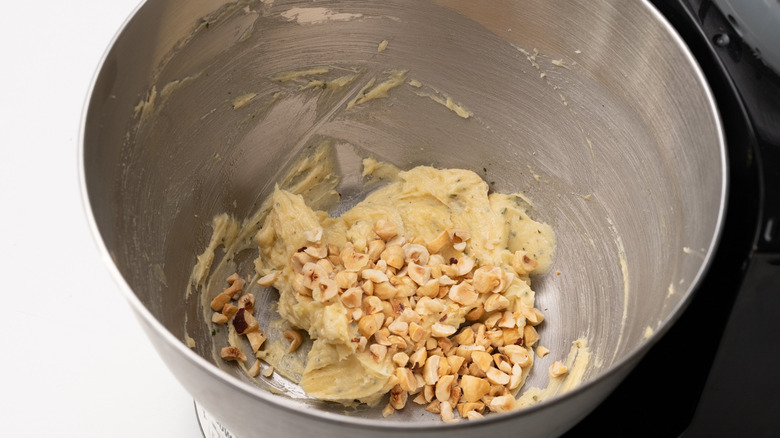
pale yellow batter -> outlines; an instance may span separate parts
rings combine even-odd
[[[295,381],[310,396],[349,405],[357,402],[375,405],[389,392],[391,399],[383,411],[385,416],[413,401],[447,421],[455,421],[453,411],[459,413],[461,418],[478,419],[484,412],[502,412],[534,404],[579,385],[590,357],[585,340],[577,340],[566,363],[557,362],[550,368],[550,386],[544,390],[532,388],[517,398],[534,361],[534,347],[539,346],[535,328],[545,317],[535,308],[530,273],[545,273],[553,261],[555,241],[553,230],[547,225],[530,219],[522,206],[528,204],[520,194],[489,193],[489,186],[475,172],[422,166],[405,171],[372,159],[364,159],[364,174],[389,182],[338,218],[310,207],[301,195],[312,189],[301,186],[306,180],[335,181],[333,178],[309,178],[308,175],[327,173],[328,148],[321,147],[312,155],[318,159],[300,161],[295,186],[276,187],[259,214],[244,224],[256,222],[263,225],[253,238],[241,237],[250,229],[223,215],[215,220],[215,237],[211,240],[224,242],[230,253],[246,246],[238,241],[256,245],[259,255],[255,261],[257,283],[274,286],[281,295],[276,309],[284,324],[306,333],[314,341],[302,365],[286,371],[281,358],[286,355],[284,345],[275,340],[262,346],[265,336],[260,326],[249,341],[258,358],[264,359],[274,367],[267,367],[268,372],[278,371]],[[222,351],[222,359],[236,360],[251,376],[258,376],[260,369],[257,360],[251,365],[237,350]],[[202,284],[213,256],[213,245],[201,257],[193,274],[193,284]],[[225,317],[229,304],[221,311],[212,304],[214,322],[234,318],[235,308]],[[241,345],[232,319],[230,342],[231,349]],[[245,294],[240,289],[231,302],[239,306]],[[225,275],[231,268],[220,265],[214,275]],[[331,184],[319,185],[323,194],[333,193]]]
[[[389,390],[388,383],[395,367],[389,354],[377,362],[367,350],[359,351],[354,339],[360,336],[357,324],[348,313],[352,311],[338,299],[324,302],[296,292],[294,284],[298,275],[290,260],[303,248],[335,245],[341,249],[350,244],[357,252],[364,252],[372,241],[380,240],[374,230],[378,220],[390,221],[397,229],[398,242],[430,243],[447,230],[465,230],[470,237],[460,252],[449,244],[439,250],[437,260],[448,266],[450,259],[470,258],[476,266],[497,266],[508,283],[501,294],[510,300],[510,308],[533,307],[534,296],[527,273],[516,273],[511,265],[516,251],[524,251],[539,264],[537,269],[544,270],[551,264],[554,247],[554,234],[549,226],[531,220],[517,202],[517,196],[496,193],[488,194],[488,185],[474,172],[453,169],[441,170],[430,167],[419,167],[398,174],[398,180],[372,193],[362,202],[338,218],[330,218],[325,213],[311,210],[300,196],[278,189],[273,193],[272,208],[256,238],[260,251],[256,266],[259,276],[280,272],[273,284],[280,292],[278,311],[282,317],[309,333],[314,342],[301,383],[307,394],[321,399],[346,402],[356,400],[372,404]],[[447,309],[443,312],[434,312],[422,318],[419,325],[428,330],[446,314],[446,324],[455,328],[465,323],[465,314],[484,303],[490,294],[482,294],[467,305],[460,305],[445,297],[442,301]],[[376,163],[369,161],[367,167],[376,167]]]

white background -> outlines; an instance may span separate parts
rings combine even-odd
[[[118,0],[26,1],[4,2],[0,34],[0,212],[0,267],[2,311],[0,325],[0,437],[201,437],[191,399],[154,351],[100,257],[87,223],[79,186],[77,154],[81,116],[89,86],[105,50],[140,0]]]

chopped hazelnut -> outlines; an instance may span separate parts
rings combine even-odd
[[[521,307],[521,313],[522,315],[530,325],[535,326],[539,325],[544,319],[544,316],[539,309],[534,308],[523,305]]]
[[[361,287],[365,294],[371,296],[374,294],[374,283],[369,281],[366,281],[361,284]]]
[[[225,293],[232,297],[238,293],[242,292],[244,288],[246,282],[235,274],[230,277],[235,279],[229,284],[231,285],[227,288],[222,292]]]
[[[251,313],[254,311],[255,299],[254,295],[250,293],[246,293],[241,296],[238,300],[238,307],[246,309],[246,311]]]
[[[423,388],[421,392],[423,395],[426,402],[427,403],[429,403],[435,399],[435,389],[434,385],[432,385],[426,384]]]
[[[334,280],[326,277],[327,278],[320,279],[314,286],[312,292],[312,296],[318,301],[322,303],[326,303],[338,296],[339,288]]]
[[[233,320],[233,325],[237,332],[242,335],[253,331],[257,330],[259,326],[257,321],[251,313],[246,311],[244,308],[240,308],[236,314]]]
[[[233,283],[241,278],[239,274],[236,272],[232,274],[226,279],[226,281],[229,285],[233,285]]]
[[[467,306],[475,303],[478,297],[478,295],[471,284],[464,282],[451,286],[448,294],[449,298],[461,305]]]
[[[346,290],[341,294],[340,299],[343,305],[347,308],[357,308],[361,307],[362,301],[363,291],[359,288],[353,287]]]
[[[425,407],[426,411],[437,414],[440,414],[441,410],[440,404],[442,403],[437,400],[438,399],[434,399]]]
[[[485,311],[484,307],[481,305],[476,307],[467,313],[465,317],[467,321],[476,321],[480,319],[484,315]]]
[[[398,234],[398,229],[396,225],[392,222],[385,219],[380,219],[376,221],[373,231],[384,241],[389,241]]]
[[[511,410],[515,408],[516,400],[512,395],[504,395],[495,397],[490,401],[489,406],[492,412],[506,412]]]
[[[455,327],[450,325],[444,324],[438,322],[431,325],[431,332],[433,336],[438,337],[446,337],[451,335],[455,333],[456,329]]]
[[[375,313],[377,314],[363,316],[358,322],[358,329],[359,333],[367,338],[369,338],[380,329],[384,320],[384,315],[381,313]]]
[[[421,316],[416,312],[412,308],[410,304],[402,310],[400,318],[403,321],[409,323],[415,323],[421,321]]]
[[[348,246],[341,250],[340,256],[342,260],[343,265],[346,270],[351,271],[357,272],[363,269],[370,261],[368,255],[363,253],[356,252],[354,248]]]
[[[440,416],[444,422],[455,422],[458,421],[454,418],[452,405],[447,401],[443,401],[445,402],[440,402]]]
[[[283,335],[290,343],[289,350],[288,348],[288,353],[293,353],[299,348],[302,343],[303,339],[301,334],[298,330],[289,329],[283,331]]]
[[[390,331],[386,328],[381,328],[375,332],[374,337],[375,342],[382,345],[389,346],[393,344],[389,341]]]
[[[363,305],[362,303],[364,313],[368,315],[379,313],[383,312],[383,304],[382,300],[378,297],[374,296],[369,296],[363,299]]]
[[[490,383],[485,379],[468,375],[464,375],[461,379],[460,386],[463,392],[462,398],[467,402],[477,402],[490,391]]]
[[[509,329],[513,328],[517,325],[517,321],[510,311],[504,311],[501,318],[498,322],[498,327]]]
[[[417,380],[415,376],[410,368],[400,367],[395,369],[395,373],[394,374],[398,380],[398,385],[404,390],[412,394],[417,392]]]
[[[425,395],[423,391],[422,391],[417,394],[417,395],[412,401],[417,404],[420,405],[422,405],[427,403],[429,402],[425,400]]]
[[[427,351],[425,347],[420,347],[409,357],[410,363],[410,368],[414,371],[422,368],[426,362],[427,356]]]
[[[374,269],[364,269],[361,273],[361,277],[365,280],[372,281],[370,282],[377,283],[388,282],[389,280],[386,274],[380,270]]]
[[[554,361],[549,370],[549,374],[551,378],[559,377],[568,373],[568,368],[564,364],[559,361]]]
[[[404,322],[399,319],[397,319],[388,325],[389,331],[394,334],[402,336],[406,335],[408,332],[408,323]]]
[[[317,259],[325,259],[328,254],[328,250],[326,246],[307,246],[304,250],[305,253]]]
[[[467,412],[465,418],[466,418],[471,421],[476,420],[482,419],[484,418],[483,414],[473,410]]]
[[[525,345],[531,347],[539,340],[539,336],[536,330],[533,326],[526,325],[523,330],[523,337]]]
[[[438,380],[440,376],[439,371],[439,363],[444,362],[441,356],[433,355],[428,357],[426,361],[422,371],[424,380],[427,385],[434,385]]]
[[[317,228],[310,230],[304,231],[303,234],[304,238],[308,241],[312,243],[316,243],[320,241],[322,237],[323,231],[322,227],[317,227]]]
[[[318,266],[325,270],[325,272],[328,274],[329,278],[335,269],[332,263],[327,259],[319,259],[314,263]]]
[[[215,297],[211,302],[211,306],[212,310],[217,311],[221,311],[225,304],[229,303],[232,299],[230,295],[224,292],[222,292]]]
[[[266,335],[262,330],[258,329],[258,330],[251,332],[245,334],[251,346],[254,353],[258,351],[266,340]]]
[[[503,344],[506,345],[514,344],[522,338],[522,335],[519,329],[515,328],[509,329],[502,329],[503,337]]]
[[[239,308],[231,303],[227,303],[222,309],[222,312],[226,317],[231,318],[236,315],[237,311],[238,312]]]
[[[474,265],[474,261],[471,257],[467,256],[462,256],[464,257],[459,258],[456,265],[457,273],[458,276],[463,276],[469,273],[473,269]]]
[[[510,381],[510,375],[493,367],[489,367],[486,373],[487,379],[492,383],[498,385],[507,385]]]
[[[377,362],[382,362],[386,356],[388,351],[387,347],[383,345],[377,344],[372,344],[369,348],[370,353]]]
[[[405,263],[405,254],[403,248],[399,245],[387,245],[383,251],[380,255],[380,259],[386,262],[387,265],[399,270],[403,268]]]
[[[367,249],[367,253],[369,258],[372,262],[377,263],[380,259],[381,254],[385,250],[386,246],[385,241],[381,240],[372,240],[368,242]]]
[[[228,322],[228,317],[223,314],[218,312],[214,312],[212,316],[212,322],[215,324],[220,325],[224,324]]]
[[[304,265],[307,263],[313,263],[317,261],[317,259],[303,252],[300,251],[295,253],[291,257],[291,263],[294,273],[301,273]]]
[[[474,412],[475,413],[480,414],[484,412],[485,406],[480,400],[476,402],[466,402],[458,404],[457,407],[461,417],[467,417],[470,412]]]
[[[516,345],[505,345],[504,348],[504,353],[508,356],[510,360],[513,364],[517,364],[524,368],[532,364],[532,360],[528,352],[524,347]]]
[[[500,292],[502,286],[503,272],[500,267],[488,266],[483,266],[478,268],[474,271],[473,282],[473,286],[478,293],[496,292]],[[486,307],[486,311],[492,311],[487,309],[487,304]]]
[[[311,296],[311,290],[303,285],[303,276],[299,273],[292,278],[291,285],[292,289],[297,293],[304,296]]]
[[[453,229],[447,231],[453,244],[453,248],[458,251],[462,251],[465,249],[466,243],[464,243],[470,239],[470,234],[467,230],[461,229]]]
[[[373,295],[377,297],[382,300],[389,300],[399,294],[399,288],[386,281],[384,282],[375,283],[370,281],[368,281],[363,284],[372,284]]]
[[[496,353],[492,355],[494,363],[498,369],[506,373],[511,374],[512,370],[512,364],[509,359],[505,354],[500,353]]]
[[[414,263],[420,265],[426,265],[429,260],[429,253],[426,247],[422,245],[418,244],[407,244],[403,246],[406,264]]]
[[[467,326],[460,330],[460,331],[456,336],[455,334],[454,340],[459,344],[473,344],[475,339],[474,332],[471,327]]]
[[[353,287],[357,285],[358,277],[357,272],[345,271],[340,271],[335,274],[333,279],[335,280],[339,288],[346,290]]]
[[[452,386],[454,384],[456,377],[455,375],[446,375],[441,377],[435,385],[435,393],[436,399],[442,402],[448,401],[450,399]]]
[[[256,377],[259,375],[260,371],[260,362],[259,360],[255,360],[255,361],[251,367],[247,370],[247,374],[251,377]]]
[[[430,280],[431,276],[431,267],[419,265],[413,261],[408,264],[408,268],[407,275],[419,286],[423,286]]]
[[[399,410],[404,408],[407,402],[408,397],[408,393],[402,389],[398,384],[390,392],[389,404],[395,409]]]
[[[449,275],[445,274],[444,274],[438,278],[438,284],[441,286],[451,286],[457,284],[458,282],[450,277]],[[454,273],[457,274],[457,272]]]
[[[490,312],[498,310],[504,310],[508,308],[510,304],[509,300],[503,295],[497,293],[493,293],[485,300],[484,307],[486,312]]]
[[[364,351],[368,341],[366,337],[362,336],[355,338],[351,340],[357,344],[356,349],[359,353]]]
[[[450,369],[453,373],[458,373],[462,366],[465,361],[464,357],[457,355],[452,355],[447,357],[448,364]]]
[[[409,324],[409,334],[410,338],[414,343],[419,342],[423,340],[428,336],[430,332],[418,324],[413,322]]]
[[[482,372],[486,372],[490,368],[493,363],[493,359],[491,355],[484,351],[473,351],[471,355],[471,360],[479,367]]]
[[[525,251],[518,250],[515,253],[512,260],[512,267],[518,275],[523,275],[528,274],[534,271],[538,265],[538,262],[529,257]]]
[[[246,356],[238,347],[232,346],[228,346],[230,347],[225,347],[221,349],[220,354],[221,358],[225,360],[241,361],[243,362],[247,360]]]
[[[447,245],[450,241],[449,233],[446,231],[442,231],[437,237],[430,241],[426,243],[426,247],[431,254],[439,252],[443,247]]]
[[[314,289],[315,285],[320,281],[328,278],[328,274],[325,269],[321,266],[313,262],[307,262],[302,266],[301,273],[303,276],[303,285],[310,289]]]
[[[388,341],[390,342],[390,348],[394,347],[399,350],[405,350],[408,346],[404,338],[400,336],[396,335],[392,335],[388,337]]]
[[[449,399],[450,404],[454,406],[458,404],[462,395],[462,389],[457,384],[453,384],[451,388],[450,401]]]
[[[276,280],[278,277],[279,272],[277,271],[273,271],[263,276],[259,279],[257,280],[257,284],[264,287],[268,287],[272,285]]]
[[[328,275],[329,277],[333,277],[330,275],[334,273],[335,269],[334,265],[327,259],[320,259],[315,262],[318,266],[322,267]]]
[[[383,409],[382,412],[382,416],[385,418],[393,414],[395,410],[392,406],[392,405],[388,403]]]
[[[409,356],[405,353],[403,352],[399,352],[395,354],[394,354],[392,358],[393,363],[398,367],[405,367],[409,360]]]
[[[516,389],[520,384],[522,380],[522,367],[515,363],[512,367],[512,371],[510,377],[510,381],[508,385],[508,389],[512,390]]]
[[[499,321],[502,317],[502,313],[493,313],[485,319],[484,323],[487,328],[491,329],[496,327]]]

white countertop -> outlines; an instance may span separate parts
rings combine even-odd
[[[201,437],[191,398],[154,351],[100,257],[88,228],[78,181],[77,152],[81,114],[90,83],[105,50],[140,0],[79,0],[67,2],[46,0],[37,2],[18,1],[6,6],[3,23],[0,27],[0,51],[2,58],[0,145],[0,221],[4,242],[0,265],[3,282],[3,316],[0,320],[2,361],[0,368],[0,414],[4,437]]]

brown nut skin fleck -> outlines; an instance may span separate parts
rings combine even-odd
[[[245,308],[240,308],[233,319],[233,325],[237,332],[242,335],[253,331],[257,330],[259,326],[257,321],[251,313],[247,312]]]

